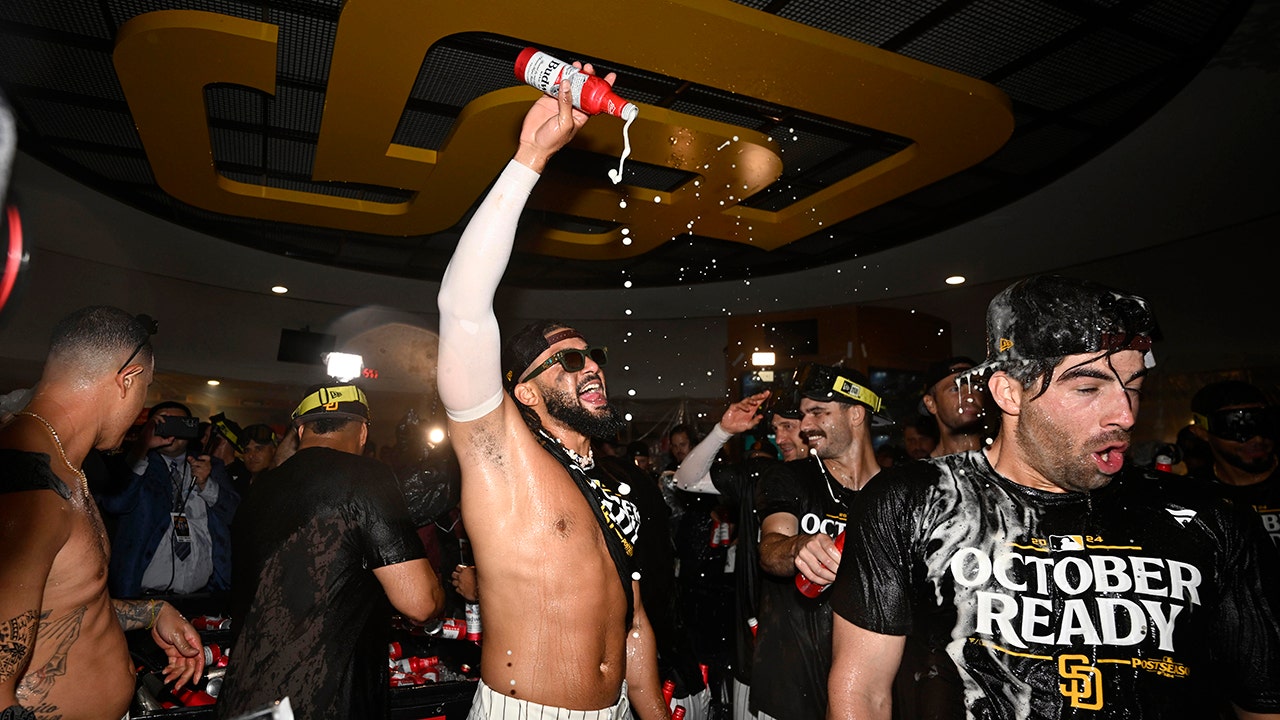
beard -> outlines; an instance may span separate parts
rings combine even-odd
[[[554,388],[544,387],[543,392],[548,414],[573,430],[589,438],[614,438],[627,425],[613,405],[606,405],[596,413],[591,412],[576,401],[576,397]]]
[[[1057,425],[1033,404],[1025,408],[1015,430],[1015,439],[1027,463],[1053,484],[1069,492],[1088,492],[1101,488],[1110,482],[1111,476],[1101,472],[1087,452],[1073,447],[1070,433],[1065,428]],[[1099,447],[1115,442],[1128,442],[1129,432],[1118,431],[1090,437],[1082,447]]]
[[[1273,448],[1257,455],[1256,459],[1248,459],[1235,452],[1220,452],[1221,460],[1236,468],[1250,474],[1261,474],[1271,469],[1276,464],[1276,458],[1271,441],[1264,441]]]

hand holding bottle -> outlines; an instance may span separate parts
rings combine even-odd
[[[845,537],[843,530],[834,540],[824,534],[814,535],[797,554],[796,565],[799,571],[796,576],[796,584],[801,593],[808,597],[816,597],[834,582],[842,553]]]

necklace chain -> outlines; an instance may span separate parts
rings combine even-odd
[[[590,448],[586,456],[580,455],[566,445],[557,438],[557,441],[566,452],[584,471],[591,470],[594,466],[594,456],[593,452]]]
[[[87,476],[82,468],[78,468],[71,463],[65,452],[65,450],[56,431],[50,422],[43,417],[33,412],[24,410],[14,414],[28,416],[34,418],[44,425],[54,441],[59,451],[61,457],[67,467],[80,478],[82,486],[86,499],[89,495]]]

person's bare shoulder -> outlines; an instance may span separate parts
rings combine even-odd
[[[8,491],[8,482],[0,481],[0,547],[7,549],[2,555],[16,561],[49,562],[67,542],[74,527],[75,511],[70,501],[50,488],[27,488]]]

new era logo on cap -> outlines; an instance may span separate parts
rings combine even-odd
[[[1000,338],[998,342],[998,348],[999,352],[1005,352],[1011,348],[1012,348],[1014,344],[1012,340],[1005,338]]]

